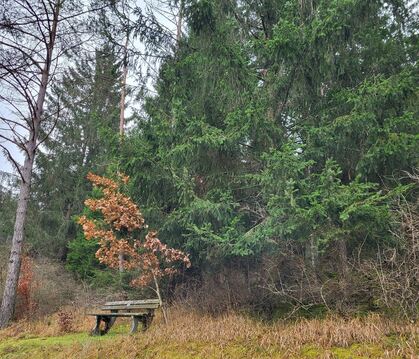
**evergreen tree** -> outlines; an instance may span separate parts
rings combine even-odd
[[[133,193],[145,207],[145,218],[159,228],[162,239],[189,250],[194,265],[215,271],[219,263],[231,263],[243,257],[251,257],[257,261],[267,256],[278,256],[289,251],[296,261],[302,259],[310,266],[314,281],[321,281],[312,297],[320,298],[321,282],[339,283],[343,301],[349,301],[349,262],[353,253],[374,257],[377,246],[398,247],[390,232],[392,195],[411,188],[401,186],[399,179],[405,171],[412,172],[417,166],[418,130],[416,13],[409,8],[409,3],[396,1],[286,1],[276,0],[232,2],[203,0],[184,2],[188,35],[181,40],[174,56],[163,63],[156,85],[158,95],[147,100],[144,118],[139,119],[137,129],[125,148],[125,171],[134,179]],[[289,280],[299,280],[297,274]]]
[[[37,163],[34,204],[36,221],[40,224],[30,243],[39,252],[65,259],[68,241],[76,237],[76,229],[72,217],[79,214],[83,207],[83,202],[90,190],[86,184],[85,177],[90,170],[102,172],[112,161],[118,141],[119,105],[119,82],[120,74],[112,47],[106,46],[95,51],[94,57],[90,56],[76,60],[75,65],[67,70],[60,84],[54,87],[53,92],[49,100],[49,111],[60,108],[60,115],[64,120],[58,124],[39,157]]]

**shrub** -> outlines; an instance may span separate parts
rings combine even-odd
[[[58,321],[60,332],[65,333],[73,332],[74,330],[74,318],[72,312],[62,310],[58,312]]]

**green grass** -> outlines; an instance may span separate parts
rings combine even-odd
[[[54,357],[64,347],[72,346],[76,344],[85,344],[89,342],[98,342],[106,340],[110,340],[117,334],[113,334],[106,336],[94,338],[85,333],[76,333],[53,337],[25,337],[17,339],[8,339],[4,341],[0,341],[0,357],[5,359],[8,358],[39,358]]]
[[[128,334],[128,326],[120,325],[113,328],[111,332],[105,336],[93,337],[85,333],[73,333],[60,336],[43,337],[25,336],[18,338],[8,338],[0,341],[0,358],[4,359],[27,358],[35,359],[52,358],[97,358],[101,357],[112,358],[121,358],[116,347],[123,345],[131,345],[135,349],[132,353],[134,358],[171,358],[175,359],[212,358],[317,358],[325,356],[344,359],[355,358],[383,358],[387,347],[391,348],[398,344],[398,340],[394,338],[388,338],[387,342],[382,345],[358,343],[345,348],[336,347],[327,349],[323,349],[315,345],[307,345],[295,351],[285,352],[274,346],[265,348],[255,342],[249,341],[245,342],[233,341],[222,346],[209,342],[190,342],[184,343],[164,342],[147,344],[140,333],[133,336]],[[106,356],[109,348],[111,354]]]
[[[18,338],[8,338],[4,340],[0,340],[0,358],[4,359],[13,358],[31,358],[35,359],[42,358],[54,358],[61,352],[63,348],[76,346],[91,345],[107,341],[109,342],[124,335],[129,330],[127,325],[118,325],[120,326],[115,326],[111,332],[105,336],[97,336],[93,337],[87,333],[76,333],[64,334],[60,336],[54,336],[38,337],[30,335],[26,335]]]

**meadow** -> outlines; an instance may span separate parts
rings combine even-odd
[[[180,307],[169,308],[169,323],[165,325],[159,312],[149,331],[129,335],[129,321],[119,320],[106,336],[94,337],[89,335],[94,319],[85,315],[83,309],[68,307],[60,313],[67,313],[68,321],[64,324],[57,313],[35,321],[21,321],[0,332],[0,357],[5,359],[18,358],[150,358],[415,358],[419,356],[418,343],[418,323],[397,322],[375,315],[356,318],[346,318],[331,316],[324,319],[300,319],[286,322],[282,321],[267,323],[243,314],[230,313],[215,317],[192,312]]]

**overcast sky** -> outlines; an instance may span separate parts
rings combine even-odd
[[[22,164],[24,159],[22,152],[17,149],[14,145],[0,138],[1,143],[6,146],[15,160]],[[160,14],[155,12],[155,14],[161,24],[175,33],[177,27],[167,18],[168,14],[164,11]],[[7,159],[4,154],[5,153],[0,152],[0,171],[4,171],[13,173],[17,173],[16,172],[11,163]],[[10,118],[10,112],[6,106],[0,102],[0,116],[2,116]],[[135,108],[140,104],[130,103],[127,109],[127,115],[131,114],[130,113],[130,107]],[[128,85],[133,84],[136,80],[133,76],[129,76],[128,81]],[[5,136],[11,135],[3,128],[0,128],[0,133]],[[144,0],[137,0],[137,3],[144,9]],[[155,0],[150,0],[147,2],[155,5],[159,2]],[[142,44],[138,44],[140,49]],[[131,75],[134,73],[131,71]],[[151,83],[148,85],[151,86]]]
[[[0,171],[4,171],[8,172],[15,173],[15,172],[12,167],[12,166],[8,160],[4,157],[3,153],[1,154],[0,155]],[[17,161],[18,159],[20,163],[23,162],[23,157],[21,153],[13,146],[9,145],[11,146],[8,146],[9,150]]]

